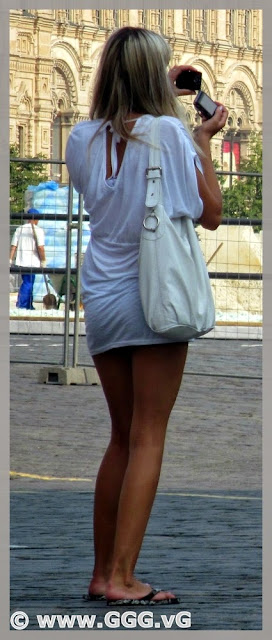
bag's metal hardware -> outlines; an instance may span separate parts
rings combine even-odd
[[[149,231],[154,232],[155,232],[159,225],[160,221],[159,217],[155,214],[153,213],[151,213],[146,216],[145,217],[143,223],[144,228]],[[156,218],[156,226],[154,227],[150,227],[146,226],[146,222],[148,218]]]
[[[146,175],[147,179],[149,177],[148,174],[150,171],[154,171],[158,170],[161,176],[162,174],[162,170],[161,166],[156,166],[154,167],[148,167],[146,170]]]

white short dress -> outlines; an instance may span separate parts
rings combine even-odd
[[[85,254],[81,275],[81,287],[85,318],[87,342],[90,354],[94,355],[117,347],[167,343],[172,341],[153,332],[148,326],[143,315],[138,286],[138,260],[140,237],[145,208],[146,182],[145,172],[148,165],[149,151],[148,143],[153,115],[143,115],[136,120],[133,131],[142,141],[128,140],[120,169],[116,176],[117,164],[116,143],[120,140],[113,130],[111,152],[112,178],[106,179],[106,128],[110,123],[105,123],[93,140],[102,120],[83,121],[75,125],[69,136],[66,149],[66,161],[68,170],[75,189],[83,194],[85,210],[90,214],[91,238]],[[180,121],[174,117],[162,116],[161,121],[161,156],[163,197],[165,208],[171,218],[185,216],[196,220],[202,215],[203,205],[198,193],[195,165],[202,171],[201,163],[188,134]]]

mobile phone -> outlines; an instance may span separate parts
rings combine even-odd
[[[198,91],[200,89],[201,85],[202,73],[197,71],[189,70],[184,70],[177,76],[176,81],[176,87],[180,89],[186,89]]]
[[[197,111],[198,111],[207,118],[209,119],[213,116],[218,105],[204,92],[203,91],[199,91],[193,103]]]

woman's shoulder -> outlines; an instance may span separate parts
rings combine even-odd
[[[180,145],[188,147],[188,145],[193,148],[193,142],[191,134],[187,128],[179,118],[171,116],[161,116],[161,124],[160,129],[161,133],[161,137],[163,141],[163,145],[168,149],[170,146],[172,149],[173,144],[176,145],[178,139]]]
[[[175,136],[179,135],[179,137],[185,136],[186,137],[189,135],[184,125],[181,120],[177,117],[172,116],[168,115],[159,115],[160,125],[160,130],[162,138],[166,141],[175,138]],[[137,129],[149,134],[151,125],[154,120],[159,118],[150,114],[144,114],[138,121]]]
[[[95,134],[95,133],[99,128],[101,126],[102,120],[83,120],[75,124],[71,130],[70,135],[77,136],[79,137],[89,135],[91,136]]]
[[[181,120],[177,117],[165,115],[161,117],[161,126],[164,130],[168,130],[169,132],[179,130],[183,131],[185,134],[186,130],[186,129],[184,125]]]

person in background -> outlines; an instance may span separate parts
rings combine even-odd
[[[109,605],[147,605],[176,604],[180,601],[171,590],[157,590],[135,575],[135,569],[159,481],[167,424],[180,387],[187,353],[187,343],[175,342],[153,332],[145,322],[139,294],[138,277],[138,261],[140,238],[145,209],[146,185],[145,171],[148,166],[150,128],[155,117],[160,117],[162,185],[165,208],[170,218],[188,216],[209,230],[215,230],[221,222],[222,197],[210,154],[210,139],[226,125],[227,109],[219,103],[211,120],[203,119],[192,136],[186,126],[186,117],[177,97],[196,92],[177,88],[175,82],[180,72],[191,67],[179,65],[168,70],[171,54],[170,46],[158,33],[135,27],[125,27],[114,31],[107,41],[102,53],[95,83],[89,120],[76,124],[69,136],[66,151],[66,164],[75,189],[83,195],[85,208],[90,215],[91,239],[85,254],[81,275],[87,342],[102,384],[110,413],[112,428],[110,440],[97,476],[94,506],[94,568],[86,597],[92,600],[106,599]],[[86,443],[92,438],[86,424]]]
[[[16,305],[17,308],[21,308],[33,310],[33,290],[35,279],[35,275],[32,271],[33,268],[46,266],[45,246],[44,233],[43,229],[38,227],[38,222],[37,215],[40,212],[34,208],[30,208],[27,213],[29,217],[28,221],[24,224],[16,228],[11,241],[10,258],[10,265],[12,265],[16,253],[15,262],[16,266],[27,267],[31,271],[21,273],[22,282],[18,294]]]

